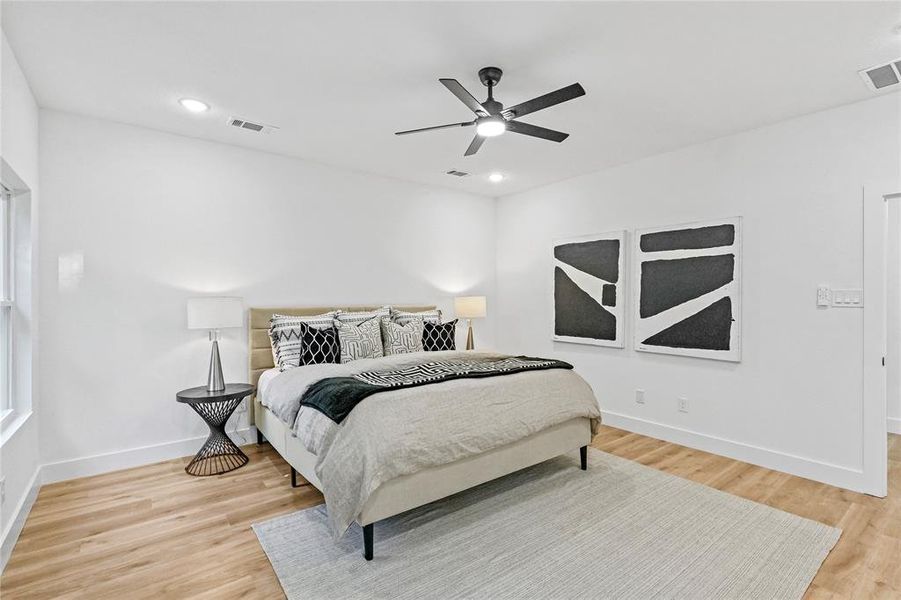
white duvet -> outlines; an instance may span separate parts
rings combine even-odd
[[[317,456],[316,473],[322,483],[331,522],[336,534],[342,534],[360,512],[369,496],[379,485],[396,477],[451,462],[500,447],[576,417],[592,418],[595,424],[600,416],[597,402],[589,385],[571,369],[551,369],[475,379],[457,379],[423,386],[379,392],[361,401],[339,425],[314,408],[300,406],[301,397],[309,386],[323,378],[349,376],[366,371],[391,370],[434,360],[458,357],[502,357],[498,354],[452,351],[409,354],[361,360],[345,364],[312,365],[290,369],[260,382],[260,401],[286,423],[293,423],[293,431],[309,451]]]

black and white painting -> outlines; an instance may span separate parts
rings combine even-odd
[[[729,361],[740,361],[741,243],[741,218],[736,218],[651,229],[636,230],[634,241],[635,281],[635,346],[637,350]]]
[[[624,255],[625,231],[608,233],[554,242],[554,340],[559,341],[623,348],[624,344]]]

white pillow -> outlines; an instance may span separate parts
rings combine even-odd
[[[368,358],[374,358],[383,356],[383,348],[381,336],[380,318],[372,318],[357,325],[350,323],[345,323],[337,319],[333,321],[338,333],[340,348],[341,363],[346,363],[356,360]]]
[[[299,365],[300,358],[302,350],[301,345],[301,332],[299,324],[303,323],[311,327],[319,329],[325,329],[333,327],[333,321],[338,312],[329,312],[323,314],[311,316],[294,316],[275,314],[270,317],[269,334],[274,365],[282,371]]]
[[[391,318],[398,324],[404,325],[410,322],[413,318],[418,317],[422,318],[424,322],[428,323],[437,324],[441,323],[442,314],[439,309],[435,309],[419,312],[410,312],[397,310],[392,308],[391,311]]]
[[[336,319],[342,322],[357,325],[374,318],[381,318],[391,316],[391,308],[387,306],[371,311],[337,311]]]
[[[424,322],[421,316],[413,316],[405,326],[386,318],[380,319],[383,348],[385,356],[423,351],[423,342]]]

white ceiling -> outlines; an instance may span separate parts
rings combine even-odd
[[[329,164],[494,196],[515,192],[676,148],[872,96],[856,71],[901,55],[901,38],[893,31],[901,22],[900,2],[597,2],[554,3],[214,2],[3,2],[3,27],[41,106],[309,159]],[[585,97],[524,117],[524,121],[572,133],[562,145],[510,133],[487,141],[477,156],[463,158],[473,129],[456,129],[399,137],[393,131],[472,119],[472,114],[436,80],[440,77],[455,77],[480,99],[486,94],[475,73],[488,64],[506,71],[495,95],[508,106],[578,81],[588,90]],[[231,114],[281,127],[266,137],[226,126]],[[199,116],[186,113],[175,101],[184,96],[205,100],[213,109]],[[502,184],[488,183],[486,175],[495,169],[509,176]],[[452,167],[474,174],[460,180],[443,174]]]

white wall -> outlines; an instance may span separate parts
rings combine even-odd
[[[887,349],[886,353],[887,375],[887,418],[890,432],[901,434],[901,198],[893,198],[888,203],[887,268]]]
[[[554,356],[573,362],[593,387],[610,423],[844,486],[861,467],[862,355],[862,309],[816,309],[814,292],[819,283],[840,287],[862,287],[862,185],[899,176],[899,109],[897,93],[819,113],[647,159],[501,199],[498,208],[498,346],[503,350]],[[743,216],[743,361],[739,364],[635,352],[630,337],[625,351],[552,342],[552,239],[615,230],[658,226],[731,216]],[[676,399],[680,394],[690,398],[690,413],[677,413]],[[646,389],[646,405],[634,402],[635,389]]]
[[[46,399],[42,425],[44,462],[77,461],[46,467],[45,478],[54,479],[195,450],[206,428],[196,414],[174,400],[177,390],[204,383],[210,350],[205,332],[186,330],[185,299],[198,294],[240,295],[248,306],[336,305],[351,303],[438,303],[448,308],[455,293],[474,292],[494,297],[495,202],[489,199],[326,167],[289,158],[51,111],[41,112],[42,223],[42,390]],[[221,347],[227,381],[246,381],[246,331],[226,329]],[[59,257],[83,256],[83,277],[59,276]],[[491,320],[479,324],[480,344],[493,345]],[[114,458],[78,459],[150,446],[155,448]]]
[[[30,197],[14,199],[18,219],[28,216],[24,221],[31,229],[18,231],[16,277],[17,306],[13,317],[16,334],[14,393],[19,406],[32,406],[32,415],[22,413],[10,429],[4,430],[0,450],[0,476],[5,477],[6,497],[0,508],[0,529],[2,533],[2,550],[0,554],[0,568],[4,565],[22,522],[17,517],[24,516],[33,498],[39,463],[37,380],[37,325],[34,318],[38,297],[30,284],[37,279],[37,264],[30,252],[37,233],[38,199],[38,132],[39,110],[28,84],[3,33],[0,51],[0,154],[19,179],[31,190]]]

